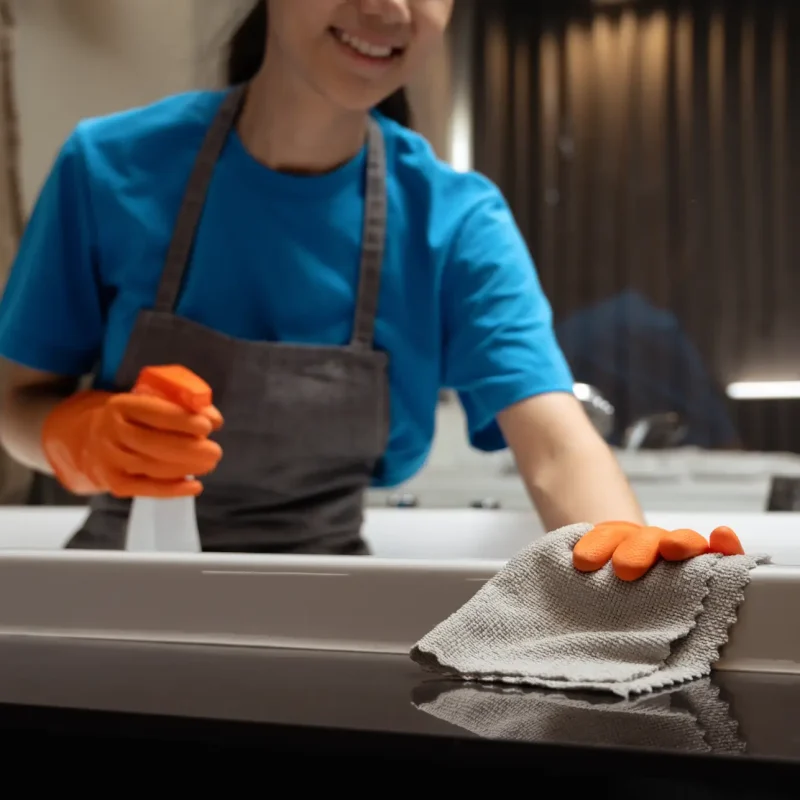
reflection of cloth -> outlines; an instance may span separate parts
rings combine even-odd
[[[708,675],[733,623],[753,566],[766,561],[766,557],[704,555],[682,563],[659,562],[644,578],[630,583],[617,579],[610,564],[593,574],[578,573],[572,565],[572,547],[592,526],[580,523],[546,535],[515,557],[466,604],[427,635],[412,649],[411,658],[430,671],[475,680],[537,686],[558,689],[595,689],[625,696],[652,691]]]
[[[737,436],[722,394],[715,385],[697,349],[681,328],[679,321],[671,312],[655,308],[641,295],[633,291],[627,291],[589,308],[579,311],[556,325],[557,337],[577,381],[594,385],[614,407],[616,426],[611,443],[620,444],[624,430],[638,419],[662,412],[677,412],[688,425],[688,433],[682,444],[710,448],[728,447],[737,443]]]
[[[678,689],[668,690],[632,700],[612,700],[599,696],[576,697],[539,690],[524,690],[514,687],[465,686],[461,684],[424,684],[414,692],[414,705],[423,712],[485,738],[508,741],[546,742],[584,745],[655,748],[683,752],[737,754],[745,752],[745,745],[739,737],[737,722],[732,718],[727,704],[720,696],[719,689],[706,678]]]

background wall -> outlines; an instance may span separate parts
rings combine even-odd
[[[80,119],[146,104],[170,94],[218,84],[225,42],[242,15],[250,8],[252,0],[17,0],[16,87],[20,117],[22,149],[21,171],[25,209],[29,210],[60,146]],[[448,155],[452,97],[449,43],[435,53],[429,66],[410,89],[418,128],[428,137],[442,156]]]
[[[150,102],[164,95],[185,90],[193,86],[195,75],[193,28],[193,3],[188,0],[17,0],[16,87],[20,117],[22,153],[21,167],[24,204],[29,209],[60,145],[81,118],[110,112]]]

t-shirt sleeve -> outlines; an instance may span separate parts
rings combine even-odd
[[[544,393],[573,391],[573,377],[553,331],[551,308],[543,292],[530,253],[507,204],[498,190],[494,190],[472,210],[462,225],[443,277],[444,361],[443,385],[458,392],[467,417],[470,440],[474,447],[486,451],[502,450],[506,444],[496,420],[497,414],[517,402]]]
[[[88,176],[77,130],[63,146],[42,189],[24,233],[0,303],[0,356],[27,367],[67,376],[81,376],[91,371],[100,355],[104,326]]]

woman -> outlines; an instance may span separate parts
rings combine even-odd
[[[614,518],[640,521],[640,511],[609,449],[595,433],[571,392],[573,380],[553,335],[550,312],[522,238],[499,191],[481,176],[457,174],[436,159],[426,142],[387,114],[404,107],[398,92],[443,36],[454,0],[270,0],[259,4],[245,29],[257,37],[238,36],[231,62],[236,87],[225,92],[194,92],[79,125],[62,148],[32,216],[0,309],[0,354],[13,364],[2,416],[2,441],[17,460],[56,477],[69,491],[90,497],[92,513],[71,547],[121,548],[130,497],[196,495],[203,549],[248,552],[360,553],[363,491],[406,481],[421,467],[430,449],[440,386],[460,392],[474,446],[491,451],[510,445],[545,525]],[[161,398],[130,392],[142,368],[157,364],[179,364],[211,385],[215,406],[186,410]],[[94,376],[92,390],[75,391],[82,376]]]

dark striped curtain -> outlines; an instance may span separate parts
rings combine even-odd
[[[727,401],[722,388],[732,381],[800,380],[800,226],[795,220],[800,198],[800,8],[793,2],[529,3],[478,0],[474,77],[475,167],[496,181],[509,199],[533,253],[577,379],[597,384],[614,394],[628,423],[639,414],[677,409],[693,420],[694,442],[701,446],[800,451],[800,401]]]

